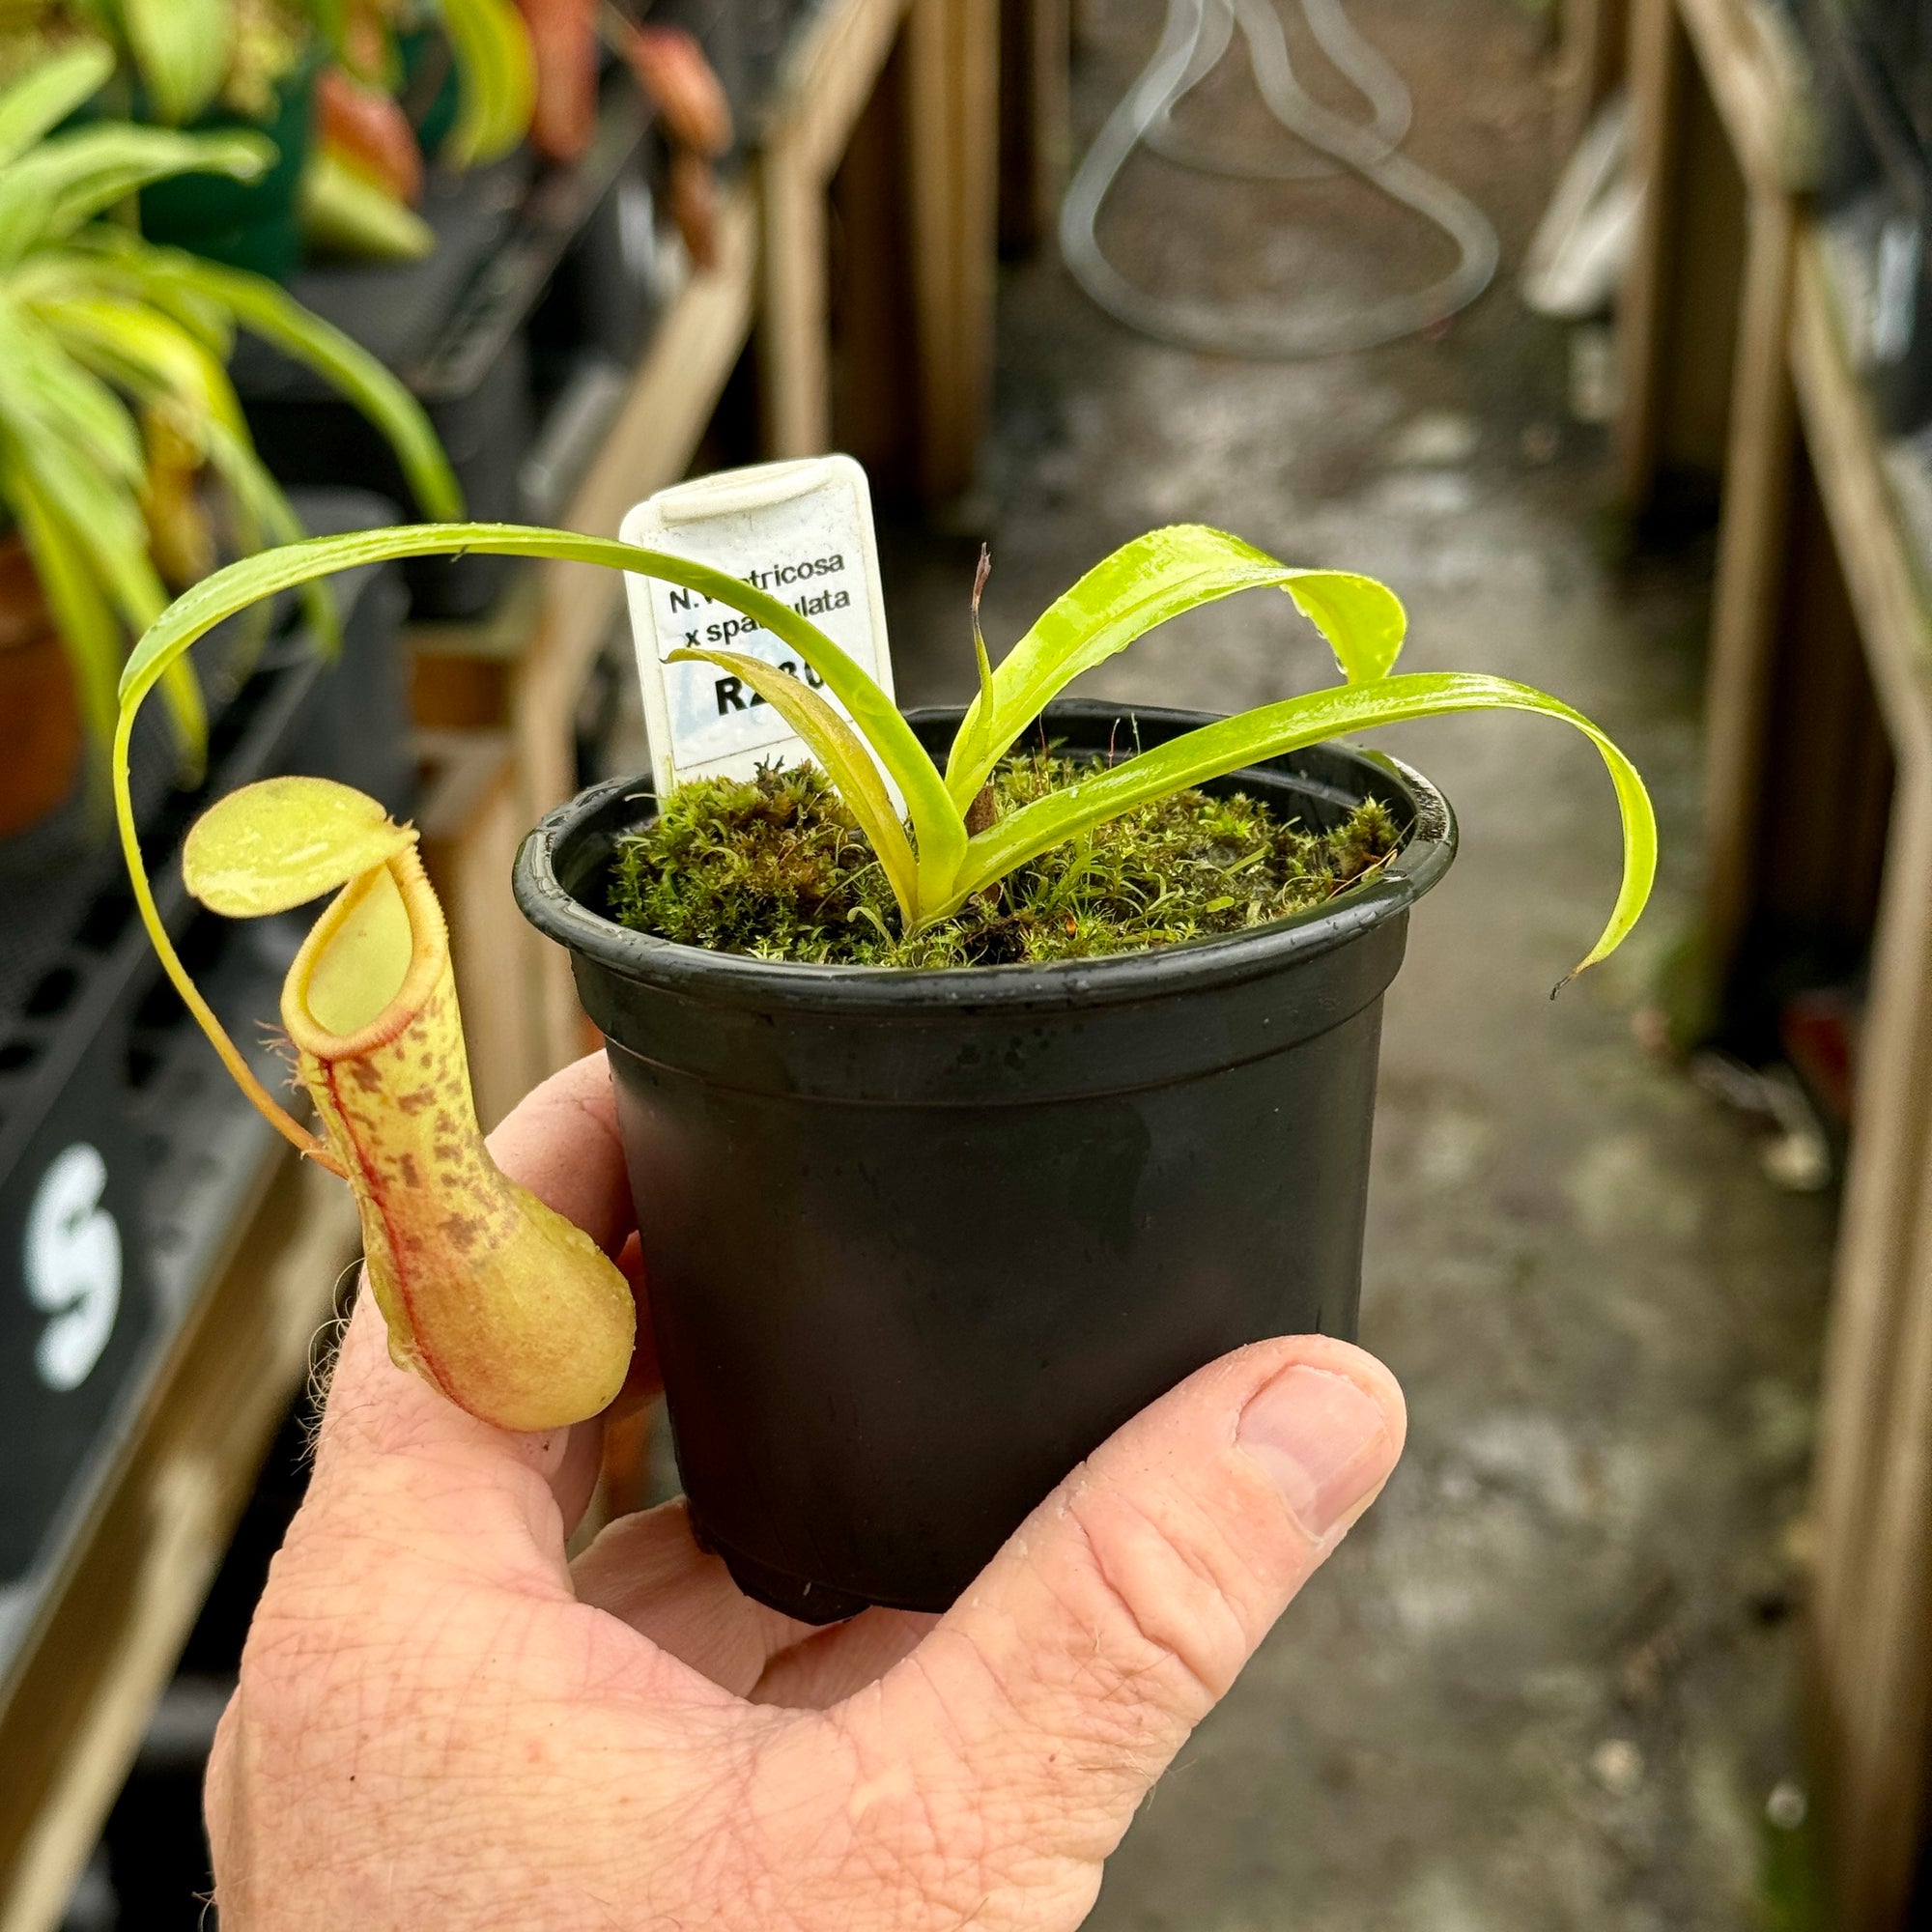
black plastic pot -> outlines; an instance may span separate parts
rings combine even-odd
[[[1334,825],[1366,794],[1387,802],[1407,837],[1385,875],[1319,910],[1239,935],[1096,961],[933,972],[807,966],[708,952],[634,933],[603,916],[614,840],[649,816],[649,793],[635,782],[600,785],[545,818],[518,855],[515,893],[527,918],[569,949],[583,1007],[607,1036],[679,1466],[696,1524],[749,1593],[806,1621],[828,1622],[873,1603],[934,1609],[950,1603],[1050,1488],[1120,1424],[1198,1366],[1246,1342],[1285,1333],[1354,1334],[1382,995],[1402,961],[1408,909],[1451,863],[1456,831],[1445,800],[1396,761],[1327,744],[1221,781],[1310,824]],[[1158,744],[1208,720],[1196,714],[1065,701],[1047,713],[1048,732],[1076,752]],[[959,713],[913,717],[935,752],[950,743]]]

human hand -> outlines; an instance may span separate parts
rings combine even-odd
[[[1093,1906],[1104,1861],[1149,1789],[1285,1606],[1380,1490],[1401,1450],[1405,1411],[1392,1377],[1359,1350],[1316,1336],[1260,1343],[1204,1368],[1122,1428],[1038,1507],[953,1609],[939,1619],[876,1609],[818,1632],[750,1602],[693,1542],[682,1502],[615,1522],[571,1566],[564,1543],[595,1482],[602,1421],[543,1436],[507,1435],[470,1418],[388,1360],[381,1318],[364,1293],[348,1330],[327,1405],[309,1493],[272,1568],[211,1760],[206,1805],[224,1931],[581,1932],[592,1926],[851,1932],[1075,1927]],[[607,1071],[598,1055],[540,1087],[492,1139],[503,1168],[618,1253],[634,1228]],[[646,1325],[620,1407],[645,1399],[655,1374]]]

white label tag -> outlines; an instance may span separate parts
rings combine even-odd
[[[633,507],[621,526],[622,540],[709,564],[749,582],[805,614],[866,669],[891,697],[894,692],[868,487],[863,469],[851,457],[838,455],[734,469],[674,486]],[[812,686],[843,714],[843,708],[781,641],[727,606],[657,580],[629,574],[627,582],[648,737],[658,790],[702,777],[752,778],[760,762],[795,762],[810,754],[775,710],[724,670],[705,663],[666,664],[666,656],[681,647],[728,649],[768,659]]]

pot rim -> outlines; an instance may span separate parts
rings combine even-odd
[[[654,797],[649,778],[606,780],[547,813],[523,840],[513,866],[513,895],[526,919],[574,955],[622,979],[688,996],[763,1009],[890,1012],[913,1009],[1059,1010],[1077,1006],[1130,1001],[1256,978],[1325,952],[1406,912],[1445,873],[1457,851],[1457,823],[1448,800],[1425,776],[1396,757],[1340,740],[1327,741],[1227,774],[1219,782],[1289,777],[1296,759],[1318,751],[1357,762],[1395,783],[1411,804],[1411,827],[1394,860],[1369,885],[1351,888],[1329,902],[1236,934],[1212,936],[1092,959],[942,968],[822,964],[713,952],[632,930],[583,905],[558,881],[554,857],[566,837],[619,794]],[[1224,714],[1091,699],[1061,699],[1042,715],[1048,720],[1137,719],[1193,728]],[[905,713],[914,725],[958,723],[964,706],[930,706]]]

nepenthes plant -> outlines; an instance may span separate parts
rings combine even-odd
[[[483,1146],[471,1101],[443,921],[414,850],[415,834],[348,788],[298,777],[267,781],[217,803],[191,833],[182,855],[187,890],[216,913],[246,917],[293,909],[333,891],[283,986],[282,1016],[321,1133],[302,1125],[266,1090],[196,989],[169,941],[144,872],[127,776],[131,723],[145,696],[211,627],[260,599],[356,565],[469,551],[590,563],[663,580],[731,607],[794,652],[823,682],[824,696],[765,659],[739,651],[684,651],[739,676],[785,719],[826,772],[876,854],[909,932],[942,919],[1031,859],[1141,804],[1336,736],[1417,718],[1502,707],[1554,717],[1583,732],[1605,762],[1623,816],[1623,876],[1610,918],[1577,972],[1613,952],[1642,912],[1658,855],[1654,813],[1636,768],[1596,724],[1552,696],[1522,684],[1480,673],[1396,673],[1406,612],[1385,585],[1347,571],[1291,568],[1236,538],[1200,526],[1161,528],[1132,541],[1084,575],[994,667],[974,625],[979,685],[942,769],[876,683],[799,611],[746,582],[689,559],[603,538],[512,526],[452,523],[318,537],[236,562],[186,591],[142,638],[123,676],[113,781],[120,831],[141,913],[169,976],[246,1094],[295,1146],[346,1177],[357,1197],[372,1286],[388,1324],[392,1353],[470,1412],[507,1428],[548,1429],[596,1413],[620,1387],[633,1345],[633,1300],[620,1273],[587,1238],[500,1174]],[[1065,686],[1170,617],[1258,586],[1282,590],[1328,641],[1345,682],[1205,725],[1069,783],[986,825],[974,809],[993,768]]]

